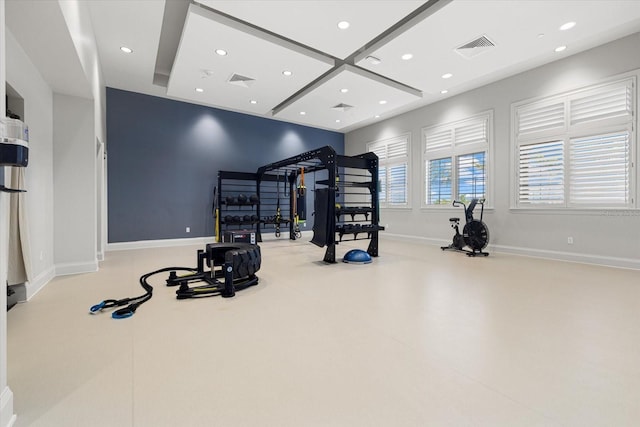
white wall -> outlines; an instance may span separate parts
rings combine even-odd
[[[96,253],[97,226],[96,211],[96,167],[93,101],[77,97],[54,94],[53,101],[53,110],[54,122],[53,129],[54,149],[53,153],[54,175],[54,215],[55,221],[54,244],[56,275],[74,273],[96,271],[98,267]]]
[[[494,109],[495,144],[494,149],[493,210],[485,213],[485,220],[491,232],[490,249],[530,255],[640,268],[640,211],[616,213],[609,211],[597,211],[574,213],[538,213],[510,210],[511,168],[510,139],[510,106],[514,102],[539,96],[550,95],[595,83],[603,79],[640,68],[640,32],[606,45],[578,54],[535,69],[349,133],[345,136],[345,151],[348,156],[366,151],[366,143],[409,132],[412,136],[411,192],[412,209],[381,209],[381,224],[389,224],[389,229],[383,233],[421,238],[435,244],[450,241],[452,233],[447,220],[453,213],[462,214],[457,210],[437,211],[433,209],[421,209],[422,184],[421,128],[439,123],[445,123],[487,110]],[[567,236],[574,237],[574,245],[568,245]]]
[[[33,270],[32,274],[33,280],[27,286],[27,297],[30,297],[53,277],[54,272],[53,233],[54,224],[53,219],[53,95],[50,88],[8,29],[6,35],[7,48],[6,52],[7,60],[6,81],[23,97],[25,111],[24,120],[29,126],[30,139],[29,146],[29,165],[26,171],[26,203],[28,211],[30,242],[30,252]]]
[[[58,0],[61,10],[84,72],[91,87],[93,96],[94,136],[91,145],[95,151],[96,138],[105,144],[107,143],[106,134],[106,88],[89,10],[86,2],[75,0]],[[95,210],[93,215],[97,222],[94,235],[97,254],[101,257],[105,250],[106,244],[106,226],[107,222],[106,211],[106,193],[103,185],[99,185],[94,200]],[[99,174],[104,175],[104,160],[101,156],[102,164],[93,161],[96,168],[92,171],[93,179]]]
[[[9,198],[7,193],[0,193],[0,427],[7,427],[16,420],[13,411],[13,393],[8,385],[7,364],[7,316],[6,307],[7,303],[6,288],[8,253]],[[0,100],[5,99],[6,55],[5,32],[5,0],[0,0]],[[6,112],[4,102],[0,102],[0,117],[5,117]],[[6,184],[8,175],[4,169],[0,168],[4,176],[4,181]]]

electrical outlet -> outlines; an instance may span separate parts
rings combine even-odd
[[[189,233],[190,233],[190,227],[186,227],[186,232]]]
[[[569,244],[573,244],[574,243],[573,238],[574,237],[568,237],[567,239],[567,243]]]

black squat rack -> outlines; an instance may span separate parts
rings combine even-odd
[[[274,227],[278,238],[282,229],[288,229],[290,239],[294,240],[300,237],[295,218],[299,210],[300,198],[300,178],[306,175],[313,179],[313,191],[306,190],[314,195],[314,219],[312,243],[320,247],[327,247],[323,261],[335,264],[335,246],[350,236],[352,240],[370,240],[367,251],[372,256],[378,256],[378,232],[385,229],[379,223],[378,178],[378,157],[372,152],[354,156],[338,155],[332,147],[326,146],[260,167],[256,173],[219,171],[218,178],[216,228],[218,240],[222,229],[240,228],[249,226],[255,230],[257,243],[262,241],[262,232]],[[246,201],[237,199],[239,193],[249,197]],[[256,194],[252,204],[251,197]]]

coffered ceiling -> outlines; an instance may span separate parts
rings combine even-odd
[[[432,0],[428,1],[390,0],[243,0],[227,1],[205,0],[92,0],[85,3],[89,9],[107,86],[327,129],[346,132],[403,112],[422,106],[640,31],[640,0],[543,1],[513,0]],[[20,26],[34,19],[40,0],[8,0],[7,5],[7,24],[12,32],[21,33]],[[38,33],[15,34],[20,43],[37,45]],[[63,71],[49,70],[44,75],[50,81],[69,82]],[[56,57],[51,48],[34,49],[42,56],[51,55],[49,63]],[[575,21],[573,28],[562,30],[560,26]],[[134,52],[127,54],[119,49],[128,46]]]

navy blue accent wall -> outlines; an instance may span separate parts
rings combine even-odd
[[[217,184],[218,170],[256,172],[259,167],[312,149],[328,145],[333,147],[338,154],[344,154],[344,134],[329,131],[136,93],[107,88],[108,223],[108,239],[109,243],[149,240],[214,236],[214,226],[212,214],[213,189]],[[190,227],[192,232],[186,233],[186,227]]]

